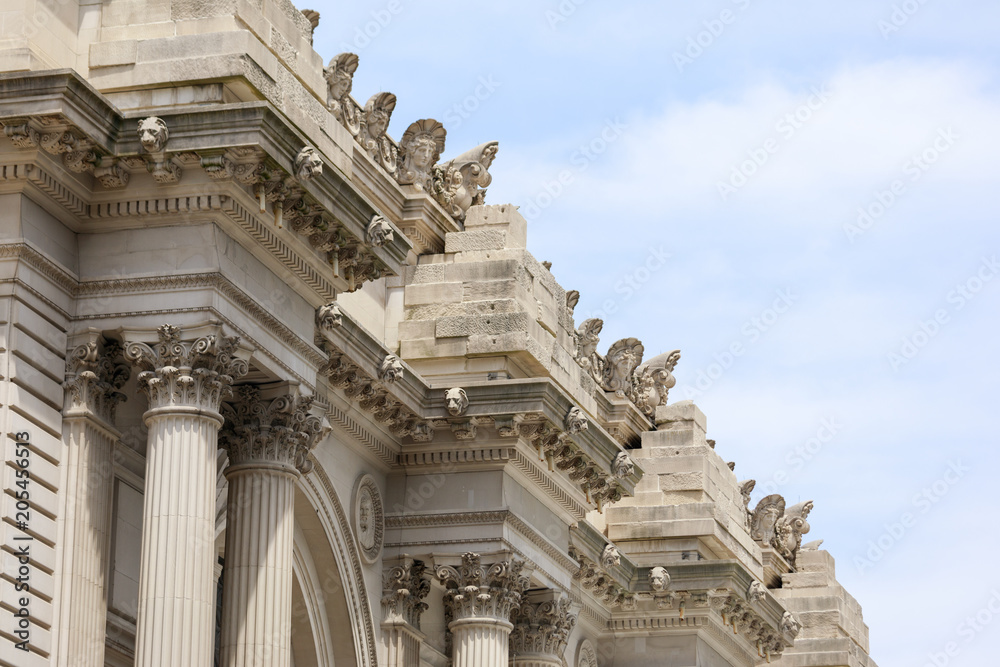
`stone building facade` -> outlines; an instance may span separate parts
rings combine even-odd
[[[0,387],[5,432],[0,665],[187,667],[232,666],[534,667],[749,666],[869,667],[868,636],[858,603],[837,584],[831,555],[803,539],[812,502],[789,506],[776,494],[752,503],[753,480],[740,481],[706,435],[706,418],[693,402],[668,402],[679,351],[646,360],[642,342],[630,337],[600,348],[601,320],[574,321],[576,300],[526,249],[526,225],[516,206],[484,204],[497,141],[470,149],[446,145],[447,131],[436,119],[416,119],[398,141],[385,134],[397,98],[379,91],[362,104],[351,93],[358,55],[336,54],[325,67],[311,41],[319,15],[278,0],[16,0],[3,7],[0,40]]]

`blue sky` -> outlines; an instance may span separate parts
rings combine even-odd
[[[997,501],[998,361],[997,314],[1000,280],[996,163],[1000,150],[998,75],[1000,3],[940,0],[807,2],[748,0],[701,2],[414,2],[381,0],[314,4],[323,16],[314,43],[325,60],[346,49],[360,54],[353,93],[363,103],[374,91],[389,90],[399,96],[389,133],[396,137],[416,118],[437,117],[449,130],[445,159],[490,139],[501,142],[487,202],[518,204],[529,219],[529,250],[550,262],[562,285],[582,292],[576,320],[600,314],[605,320],[601,348],[626,335],[643,339],[648,355],[682,348],[672,400],[692,397],[708,415],[710,435],[741,478],[769,482],[791,502],[815,499],[808,539],[822,539],[837,559],[838,577],[864,608],[873,656],[881,667],[937,665],[994,665],[1000,620],[984,610],[1000,589]]]

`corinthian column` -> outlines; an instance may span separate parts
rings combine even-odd
[[[537,597],[530,597],[513,613],[511,618],[514,628],[511,637],[511,648],[512,664],[516,667],[562,667],[564,663],[562,658],[571,632],[576,622],[576,615],[568,599],[553,599],[553,591],[544,591]]]
[[[508,665],[509,637],[513,627],[509,620],[511,611],[519,607],[522,595],[528,585],[528,577],[522,573],[524,561],[503,561],[490,565],[482,565],[479,554],[465,553],[460,568],[441,566],[437,568],[437,578],[449,589],[444,598],[448,626],[453,638],[453,667],[504,667]]]
[[[312,399],[285,394],[264,400],[256,387],[248,385],[238,388],[237,401],[223,406],[227,424],[220,434],[220,442],[229,452],[227,516],[221,639],[221,664],[227,667],[288,667],[291,663],[291,610],[295,483],[300,473],[307,473],[312,468],[307,454],[324,432],[321,418],[309,414]]]
[[[166,324],[158,329],[159,342],[151,346],[141,342],[126,339],[125,357],[143,371],[138,375],[139,386],[149,399],[149,409],[144,415],[148,433],[135,663],[137,667],[211,667],[215,620],[215,589],[213,585],[217,438],[223,420],[219,411],[222,398],[231,390],[232,381],[248,372],[248,361],[236,356],[239,338],[222,336],[219,325],[202,328],[196,340],[183,340],[180,328]]]
[[[73,349],[67,361],[63,418],[64,459],[62,463],[58,545],[60,554],[54,603],[56,607],[54,666],[103,667],[107,605],[106,577],[113,482],[113,445],[121,436],[114,426],[116,406],[126,398],[119,390],[129,376],[129,368],[120,361],[121,347],[114,343],[104,344],[101,335],[95,332],[89,335],[89,340]]]
[[[430,593],[430,581],[424,578],[425,564],[419,560],[415,560],[403,555],[401,564],[387,569],[383,574],[382,621],[383,641],[386,652],[384,664],[388,667],[420,667],[419,653],[424,637],[420,630],[420,616],[429,606],[422,601]]]

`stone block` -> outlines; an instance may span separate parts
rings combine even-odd
[[[466,230],[485,227],[491,227],[503,229],[507,232],[505,247],[510,248],[526,248],[527,223],[525,219],[518,211],[518,207],[510,204],[501,205],[483,205],[471,207],[466,216],[465,226]]]
[[[480,230],[447,233],[445,237],[445,253],[453,253],[484,250],[499,250],[504,248],[506,243],[506,232],[499,229],[482,229]]]
[[[428,304],[457,303],[463,301],[464,291],[461,283],[430,283],[410,285],[406,287],[404,293],[404,306],[410,306]]]
[[[523,332],[511,332],[493,335],[473,335],[468,338],[468,354],[485,354],[502,353],[524,351],[527,347],[527,334]]]
[[[446,357],[458,357],[466,355],[467,347],[465,340],[448,340],[439,342],[434,339],[417,339],[413,340],[400,340],[400,355],[404,360],[419,359],[430,359]]]
[[[460,337],[481,334],[501,334],[513,331],[525,331],[528,321],[526,313],[500,313],[494,315],[447,317],[441,318],[437,321],[435,334],[437,338]]]
[[[657,407],[655,414],[655,423],[658,430],[690,430],[697,429],[703,433],[707,432],[707,419],[703,412],[690,399],[672,404]]]
[[[123,40],[125,41],[95,43],[90,45],[89,54],[89,67],[94,68],[132,64],[136,63],[137,55],[137,40]]]

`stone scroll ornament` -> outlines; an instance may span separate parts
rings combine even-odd
[[[399,154],[398,149],[386,133],[396,102],[396,96],[389,92],[380,92],[372,96],[366,104],[363,111],[361,128],[358,137],[358,141],[374,161],[385,170],[389,176],[395,178],[398,171]]]
[[[644,348],[642,342],[634,338],[622,339],[613,344],[605,356],[596,352],[604,322],[596,317],[584,321],[573,334],[575,349],[574,358],[581,367],[591,375],[602,389],[628,399],[649,418],[654,418],[656,408],[667,403],[669,389],[677,384],[672,373],[681,356],[679,349],[668,352],[642,363]]]
[[[434,197],[456,220],[463,221],[471,206],[484,204],[486,191],[493,178],[488,171],[498,151],[498,142],[492,141],[483,144],[457,157],[434,168],[432,183]]]
[[[432,119],[422,119],[411,124],[404,133],[400,142],[401,155],[397,181],[403,185],[409,184],[432,195],[433,166],[437,164],[444,149],[447,132],[441,123]]]
[[[794,569],[798,553],[801,549],[802,536],[811,530],[807,518],[813,507],[813,501],[805,501],[786,509],[784,498],[777,494],[772,494],[760,500],[751,517],[750,524],[750,535],[755,541],[774,548]]]
[[[327,83],[327,108],[340,123],[355,137],[359,135],[361,128],[361,115],[350,95],[353,83],[353,76],[358,66],[358,55],[351,53],[341,53],[333,58],[324,70],[324,77]]]

